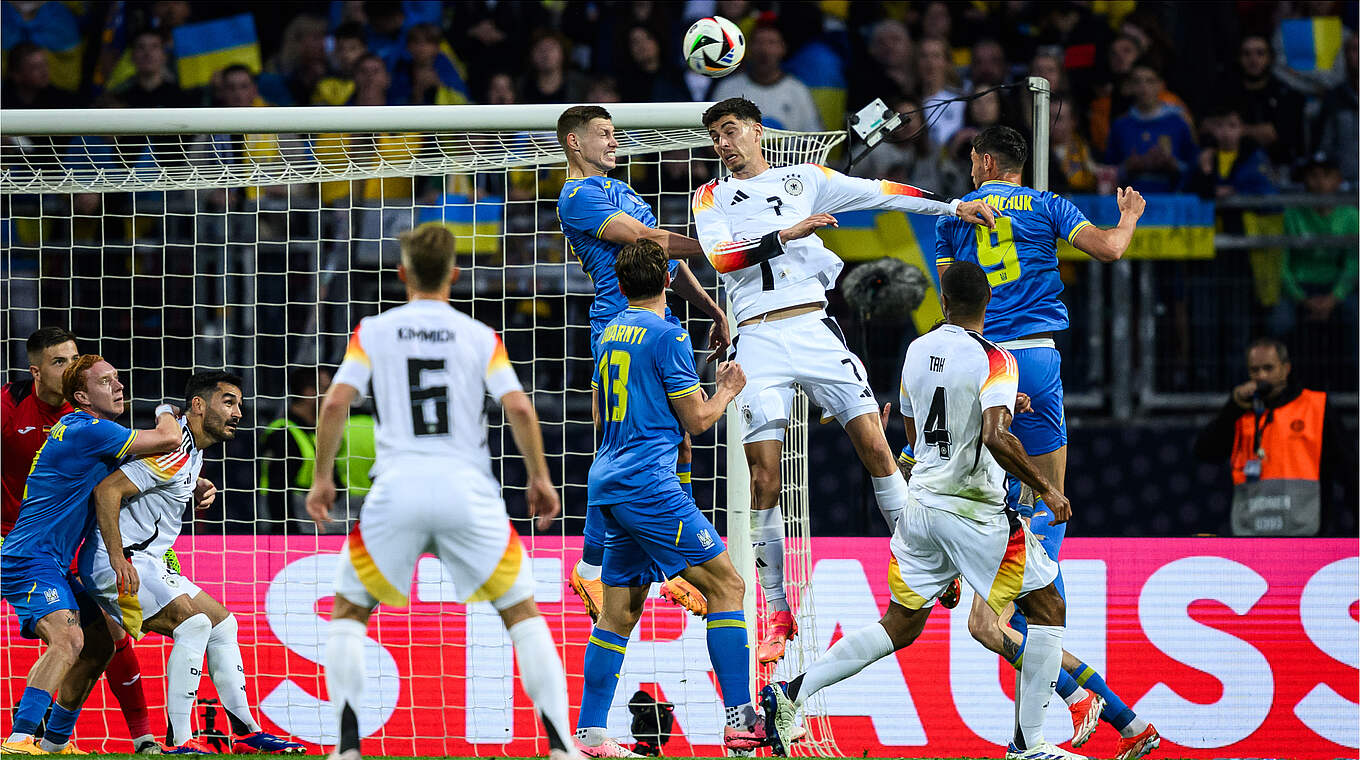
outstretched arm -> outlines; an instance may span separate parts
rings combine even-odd
[[[1118,225],[1109,229],[1101,229],[1089,224],[1078,229],[1071,240],[1073,246],[1101,262],[1108,263],[1119,260],[1127,249],[1136,228],[1137,221],[1143,213],[1147,204],[1139,192],[1131,188],[1119,188],[1116,197],[1118,207],[1121,213]]]
[[[982,201],[954,201],[944,202],[927,198],[928,193],[920,188],[891,181],[850,177],[818,165],[821,175],[814,211],[832,214],[844,211],[882,209],[890,209],[929,216],[955,216],[968,222],[994,227],[995,212]]]
[[[679,295],[709,317],[713,322],[709,335],[708,347],[712,353],[706,359],[710,362],[722,357],[731,341],[726,315],[697,280],[685,262],[679,262],[670,287]]]
[[[640,239],[648,239],[657,242],[667,254],[669,258],[678,259],[701,258],[704,252],[698,240],[663,229],[649,227],[627,214],[619,214],[608,223],[600,234],[603,240],[621,245],[628,245]]]

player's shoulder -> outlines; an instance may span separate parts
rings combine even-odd
[[[30,377],[4,383],[3,387],[0,387],[0,397],[6,409],[13,409],[32,395],[34,387],[34,380]]]
[[[588,200],[599,200],[607,191],[606,180],[611,179],[606,176],[595,176],[566,179],[559,194],[558,205],[569,209]]]
[[[716,178],[699,186],[695,191],[692,198],[692,207],[695,212],[711,209],[716,206],[716,199],[725,178]]]

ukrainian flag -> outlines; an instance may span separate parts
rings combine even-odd
[[[451,231],[456,239],[456,252],[460,254],[497,255],[501,254],[501,236],[504,218],[504,204],[502,198],[495,196],[483,196],[474,202],[468,195],[450,193],[442,196],[439,205],[420,207],[417,212],[416,225],[441,224]]]
[[[1289,67],[1298,71],[1326,71],[1333,67],[1342,42],[1342,23],[1339,16],[1320,16],[1309,18],[1283,20],[1281,30],[1286,62]]]
[[[39,3],[31,18],[25,19],[14,3],[6,2],[0,5],[0,44],[5,52],[3,64],[8,64],[8,51],[21,42],[32,42],[45,50],[48,59],[51,82],[56,87],[71,91],[79,91],[81,83],[81,62],[85,47],[81,31],[82,17],[87,11],[79,5],[60,2]]]
[[[909,214],[893,211],[859,211],[835,214],[839,225],[818,230],[818,234],[829,248],[846,261],[867,261],[887,257],[895,257],[917,267],[934,278],[935,217]],[[923,334],[942,318],[939,300],[932,288],[912,317],[918,332]]]
[[[1145,259],[1209,259],[1214,257],[1214,203],[1189,194],[1146,194],[1146,208],[1124,258]],[[1118,224],[1120,214],[1114,196],[1076,195],[1067,197],[1098,227],[1112,227]],[[1058,242],[1059,259],[1088,260],[1088,256],[1072,247],[1063,239]]]
[[[784,66],[785,70],[809,88],[825,129],[838,129],[842,126],[846,109],[847,83],[843,69],[844,63],[840,56],[826,43],[818,39],[807,44],[791,59]]]
[[[252,15],[245,13],[234,16],[180,27],[172,32],[180,87],[186,89],[204,86],[210,82],[213,74],[233,64],[242,64],[258,75],[261,69],[261,56]]]

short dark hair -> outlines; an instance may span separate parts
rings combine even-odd
[[[1250,343],[1248,347],[1248,354],[1252,350],[1258,348],[1274,348],[1281,363],[1290,363],[1289,351],[1287,345],[1281,340],[1277,338],[1269,336],[1263,336],[1257,338]]]
[[[245,73],[254,83],[255,79],[255,75],[248,66],[240,63],[236,63],[225,67],[221,70],[220,75],[223,80],[230,75],[237,73]]]
[[[666,253],[658,243],[649,239],[640,239],[621,248],[616,260],[615,270],[621,292],[631,300],[655,297],[664,291],[668,271]]]
[[[1015,129],[1002,125],[995,125],[986,128],[972,138],[971,146],[979,155],[990,154],[1002,170],[1018,172],[1022,169],[1028,157],[1028,148],[1022,135]]]
[[[991,289],[985,272],[975,263],[967,261],[959,261],[949,265],[941,277],[941,293],[948,302],[950,314],[954,316],[973,317],[983,315],[991,295]]]
[[[725,117],[730,115],[742,120],[757,123],[761,123],[762,115],[760,109],[751,101],[742,97],[734,97],[716,103],[705,111],[702,118],[704,127],[708,128]]]
[[[191,407],[192,401],[195,397],[204,399],[206,403],[210,403],[213,396],[217,391],[219,384],[227,384],[235,386],[239,389],[242,384],[241,378],[235,374],[220,370],[207,370],[192,374],[186,384],[184,395],[185,397],[186,411]]]
[[[295,367],[288,373],[288,391],[292,399],[301,399],[309,388],[313,390],[313,395],[320,389],[319,376],[322,372],[332,374],[331,368],[327,366],[318,366],[316,367]]]
[[[76,338],[72,333],[62,327],[45,327],[37,330],[29,336],[26,342],[26,351],[30,364],[36,364],[40,359],[42,353],[45,349],[63,344],[67,342],[75,342]]]
[[[558,118],[556,128],[556,136],[560,146],[566,151],[567,146],[566,139],[567,135],[575,132],[583,127],[593,120],[602,118],[612,121],[612,117],[608,110],[600,106],[594,105],[580,105],[567,108]]]
[[[1130,72],[1136,69],[1142,68],[1150,71],[1160,79],[1164,79],[1161,60],[1154,52],[1148,51],[1135,60],[1133,64],[1130,68]]]

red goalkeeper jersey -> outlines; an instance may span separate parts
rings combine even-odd
[[[51,426],[66,414],[72,411],[72,407],[64,402],[59,406],[51,406],[37,397],[31,380],[6,383],[0,391],[0,476],[3,513],[0,522],[0,535],[7,535],[14,524],[19,513],[25,481],[37,451],[46,439]]]

